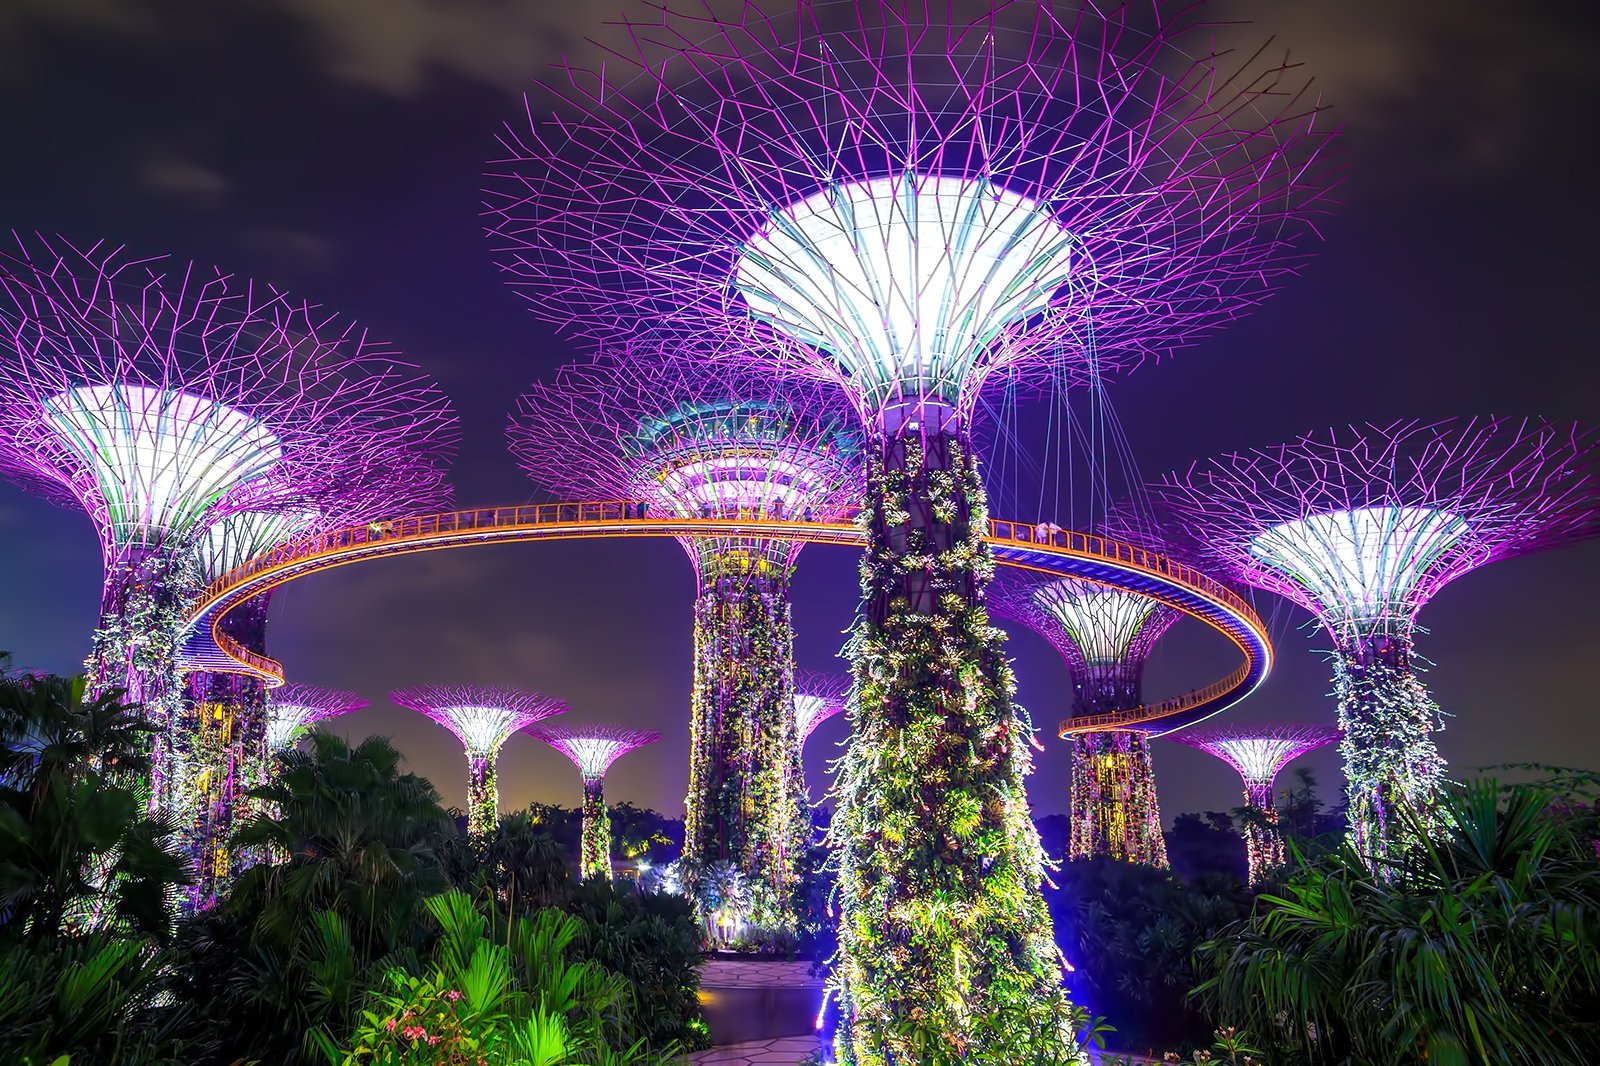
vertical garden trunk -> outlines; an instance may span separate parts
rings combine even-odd
[[[1155,785],[1148,735],[1140,731],[1119,730],[1079,735],[1073,741],[1070,858],[1101,856],[1165,868],[1168,864]]]
[[[835,1048],[842,1061],[872,1065],[958,1060],[982,1052],[1017,1063],[1050,1059],[1071,1048],[1070,1010],[1061,986],[1063,968],[1041,892],[1043,858],[1022,782],[1030,767],[1029,739],[1012,703],[1013,677],[981,599],[994,562],[983,542],[987,510],[975,461],[955,433],[922,432],[910,421],[887,436],[869,457],[862,581],[865,610],[851,642],[858,699],[850,748],[841,767],[832,836],[840,850],[840,950],[836,978],[843,1018]]]
[[[259,678],[241,673],[195,672],[186,680],[186,700],[176,720],[173,737],[177,784],[173,800],[182,840],[194,864],[196,883],[186,894],[185,905],[191,909],[209,906],[250,859],[230,852],[229,841],[237,825],[254,813],[247,791],[265,783],[268,764],[265,685]],[[270,594],[262,594],[230,612],[222,623],[227,634],[253,652],[264,654],[266,619]]]
[[[1444,772],[1444,762],[1429,734],[1440,725],[1440,711],[1411,666],[1409,636],[1376,635],[1360,638],[1335,652],[1335,689],[1346,780],[1350,842],[1378,868],[1394,847],[1404,844],[1409,834],[1395,818],[1399,807],[1410,807],[1425,821]]]
[[[584,789],[580,849],[580,874],[583,879],[599,876],[608,880],[612,879],[611,850],[611,826],[603,795],[603,784],[600,779],[584,780]]]
[[[701,870],[718,862],[730,863],[748,878],[771,888],[777,905],[786,910],[797,851],[800,803],[793,786],[791,754],[794,741],[793,696],[793,635],[786,580],[777,574],[716,572],[706,567],[707,576],[695,605],[693,690],[691,698],[691,754],[684,857],[691,868]]]
[[[494,830],[498,819],[498,798],[496,774],[496,760],[495,755],[468,751],[469,772],[467,804],[468,826],[469,834],[474,837],[480,837]]]
[[[181,708],[182,686],[177,660],[186,608],[198,590],[198,579],[192,568],[173,553],[126,548],[125,554],[108,568],[102,595],[100,624],[94,634],[92,651],[85,664],[92,693],[124,690],[124,701],[136,707],[156,729],[151,735],[151,765],[147,785],[147,805],[152,815],[173,813],[178,768],[173,733]]]

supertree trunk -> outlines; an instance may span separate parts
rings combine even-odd
[[[585,780],[580,849],[580,874],[583,879],[598,876],[610,880],[613,874],[611,860],[611,825],[603,794],[603,782],[599,780]]]
[[[258,677],[237,673],[194,672],[186,679],[186,698],[174,728],[173,745],[181,770],[173,799],[184,846],[195,866],[196,884],[184,895],[184,907],[196,910],[210,905],[224,892],[234,876],[253,861],[255,856],[233,854],[228,843],[236,827],[259,811],[246,792],[266,783],[269,767],[265,685]],[[268,592],[241,605],[222,620],[226,634],[252,651],[265,655],[265,628],[270,596]]]
[[[1442,782],[1445,763],[1429,734],[1440,725],[1440,711],[1411,666],[1409,637],[1382,634],[1359,639],[1336,651],[1334,684],[1342,737],[1339,748],[1345,764],[1350,842],[1382,873],[1383,860],[1412,837],[1405,823],[1395,820],[1400,807],[1410,808],[1422,825],[1429,824],[1429,811]]]
[[[496,767],[497,758],[493,755],[468,752],[469,768],[467,810],[469,836],[481,837],[493,831],[498,821],[498,797]]]
[[[1253,885],[1264,881],[1267,871],[1281,866],[1287,861],[1287,848],[1281,831],[1278,826],[1278,814],[1273,801],[1273,783],[1269,782],[1249,782],[1246,787],[1246,805],[1258,813],[1265,824],[1250,822],[1244,826],[1249,882]]]
[[[694,686],[691,698],[691,756],[684,857],[691,867],[702,868],[716,862],[730,862],[750,879],[768,884],[783,907],[793,882],[801,808],[792,782],[793,712],[793,635],[786,581],[779,577],[753,574],[707,580],[695,604]]]
[[[984,542],[986,504],[975,460],[955,435],[897,436],[870,454],[864,526],[869,540],[861,568],[865,611],[851,642],[859,703],[851,747],[840,769],[832,837],[839,847],[840,945],[836,982],[843,1014],[836,1049],[842,1061],[876,1066],[984,1053],[1020,1062],[1045,1061],[1071,1046],[1068,1003],[1061,987],[1062,965],[1041,891],[1043,856],[1022,783],[1031,766],[1028,738],[1012,702],[1015,682],[981,598],[994,564]]]
[[[199,589],[198,575],[177,553],[156,551],[129,551],[107,573],[102,595],[101,617],[85,667],[92,693],[124,690],[124,701],[135,706],[156,729],[151,735],[151,764],[147,785],[147,808],[151,814],[174,815],[177,781],[182,771],[173,733],[181,713],[182,684],[177,661],[186,608]]]
[[[1074,859],[1101,856],[1164,868],[1168,866],[1148,736],[1139,731],[1111,731],[1079,735],[1074,741],[1072,768],[1072,799],[1069,856]]]

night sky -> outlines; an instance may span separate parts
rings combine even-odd
[[[623,0],[251,0],[198,4],[158,0],[7,0],[0,4],[0,224],[126,244],[141,253],[171,253],[267,281],[356,318],[437,376],[458,407],[466,439],[452,475],[460,506],[517,504],[535,497],[504,448],[504,424],[515,393],[575,355],[498,280],[477,217],[481,168],[518,95],[562,50],[582,50]],[[1600,287],[1593,162],[1600,34],[1581,1],[1513,6],[1476,0],[1258,0],[1228,5],[1303,57],[1344,128],[1348,178],[1319,256],[1251,318],[1110,386],[1109,397],[1145,475],[1338,423],[1487,412],[1600,420],[1593,314]],[[568,699],[573,719],[657,727],[667,739],[617,763],[607,793],[681,815],[686,774],[692,570],[676,543],[657,540],[484,547],[364,563],[305,579],[278,592],[268,646],[293,679],[354,689],[375,703],[333,727],[351,736],[387,733],[452,804],[465,801],[465,761],[445,729],[385,703],[386,690],[427,681],[519,684]],[[1452,719],[1438,742],[1457,775],[1504,760],[1600,767],[1600,721],[1592,688],[1600,618],[1600,544],[1498,564],[1453,583],[1423,613],[1419,651],[1437,664],[1425,678]],[[73,673],[88,650],[101,578],[91,523],[0,483],[0,642],[21,666]],[[1221,721],[1333,721],[1323,639],[1300,610],[1260,596],[1279,643],[1279,667],[1265,687]],[[802,553],[794,591],[799,666],[832,670],[856,605],[854,554],[814,546]],[[1068,747],[1052,735],[1065,707],[1066,671],[1044,640],[1019,631],[1011,643],[1026,705],[1046,736],[1029,792],[1040,814],[1065,809]],[[1163,813],[1235,807],[1239,781],[1220,761],[1180,745],[1156,745]],[[577,803],[579,778],[561,755],[519,735],[501,758],[502,810],[534,800]],[[1157,699],[1218,678],[1237,662],[1225,645],[1185,622],[1155,653],[1146,696]],[[806,750],[814,797],[845,723],[823,725]],[[1310,757],[1330,798],[1340,784],[1333,754]],[[1000,500],[1037,499],[1037,485],[996,484]]]

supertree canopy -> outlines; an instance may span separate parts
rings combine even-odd
[[[106,244],[86,247],[41,237],[0,260],[0,472],[56,501],[86,510],[98,529],[106,565],[101,620],[87,666],[96,689],[122,688],[156,725],[150,804],[177,817],[196,848],[207,847],[202,805],[232,802],[226,791],[205,794],[222,770],[194,748],[201,726],[182,706],[177,652],[188,601],[219,552],[297,523],[308,513],[337,513],[376,484],[396,498],[434,500],[443,496],[443,456],[453,445],[457,427],[443,393],[359,328],[270,287],[164,259],[137,260]],[[259,720],[244,732],[261,737]]]
[[[563,367],[552,383],[536,385],[521,398],[510,427],[511,449],[534,481],[551,490],[582,497],[642,500],[645,511],[712,519],[841,519],[859,500],[859,437],[842,424],[825,388],[805,382],[780,383],[715,359],[691,360],[684,350],[664,352],[642,343],[589,362]],[[792,708],[794,677],[789,581],[800,543],[747,533],[712,531],[681,539],[699,578],[694,611],[694,676],[691,698],[691,754],[684,857],[691,869],[726,861],[783,900],[796,877],[795,853],[805,826],[790,767],[797,739]]]
[[[1286,862],[1285,844],[1275,825],[1278,819],[1273,793],[1275,779],[1285,765],[1304,754],[1331,743],[1339,738],[1338,731],[1330,728],[1306,726],[1261,726],[1176,731],[1165,736],[1209,753],[1231,765],[1244,781],[1245,804],[1260,817],[1244,826],[1250,883],[1259,883],[1268,871]]]
[[[577,767],[582,778],[584,795],[580,852],[580,871],[583,878],[598,876],[609,880],[612,876],[611,853],[611,825],[603,794],[603,778],[614,761],[626,753],[659,740],[661,735],[651,731],[599,725],[587,726],[535,725],[525,731],[565,754]]]
[[[271,691],[268,696],[267,744],[271,752],[283,751],[293,746],[302,734],[315,724],[368,706],[368,701],[354,693],[301,683],[288,683]]]
[[[1454,578],[1499,559],[1568,543],[1600,531],[1600,432],[1575,423],[1513,418],[1465,418],[1358,425],[1311,434],[1281,446],[1228,455],[1170,475],[1151,488],[1173,534],[1186,539],[1195,556],[1244,583],[1278,593],[1312,611],[1332,637],[1334,677],[1353,844],[1377,863],[1401,834],[1391,819],[1397,802],[1425,811],[1445,768],[1430,733],[1439,725],[1439,710],[1419,679],[1411,657],[1417,613],[1436,592]]]
[[[414,687],[389,693],[390,701],[425,715],[455,734],[465,748],[469,766],[467,808],[469,834],[479,837],[493,830],[498,820],[497,761],[501,748],[513,733],[568,709],[565,703],[552,697],[501,687],[435,685]]]
[[[1141,705],[1143,668],[1153,646],[1178,618],[1178,612],[1150,598],[1079,579],[1047,577],[1025,571],[1007,571],[988,590],[992,612],[1027,626],[1050,641],[1068,664],[1073,688],[1071,715],[1085,718]],[[1101,855],[1165,868],[1167,860],[1148,731],[1123,728],[1073,733],[1070,858]]]
[[[822,722],[848,709],[852,678],[846,675],[796,670],[795,677],[794,713],[799,746],[803,748],[805,741]]]
[[[1196,3],[1045,6],[1026,0],[998,0],[970,21],[929,0],[803,1],[775,16],[749,1],[724,18],[709,3],[632,25],[598,70],[565,66],[554,100],[506,127],[489,179],[490,232],[511,282],[527,291],[536,313],[599,337],[671,320],[691,331],[768,338],[739,348],[746,360],[839,382],[869,427],[864,616],[853,640],[860,717],[839,778],[834,830],[841,847],[840,1056],[850,1063],[913,1059],[920,1040],[961,1055],[992,1050],[1026,1060],[1040,1044],[1062,1047],[1068,1010],[1042,895],[1042,858],[1022,787],[1029,760],[1026,730],[1011,709],[1012,678],[980,599],[993,563],[981,540],[987,509],[966,427],[980,386],[996,372],[1131,366],[1241,312],[1293,266],[1295,244],[1327,186],[1315,163],[1326,137],[1289,64],[1214,49]],[[935,905],[963,916],[959,923],[926,920]]]

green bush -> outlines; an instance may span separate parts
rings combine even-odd
[[[1600,1060],[1600,870],[1592,837],[1574,829],[1585,823],[1562,814],[1562,797],[1544,789],[1481,783],[1447,790],[1429,818],[1438,825],[1432,838],[1421,831],[1421,818],[1397,811],[1414,823],[1419,840],[1379,876],[1350,849],[1291,876],[1280,895],[1263,896],[1263,912],[1223,931],[1203,952],[1209,974],[1197,990],[1207,1008],[1226,1021],[1272,1041],[1285,1060],[1297,1063],[1381,1063],[1385,1066],[1584,1063]]]
[[[638,1036],[651,1048],[679,1047],[691,1051],[708,1045],[708,1036],[698,1003],[699,969],[702,964],[698,928],[690,902],[672,894],[641,893],[593,878],[574,889],[567,911],[583,923],[570,950],[574,959],[593,960],[626,979],[640,1003],[649,1006],[637,1016]]]

